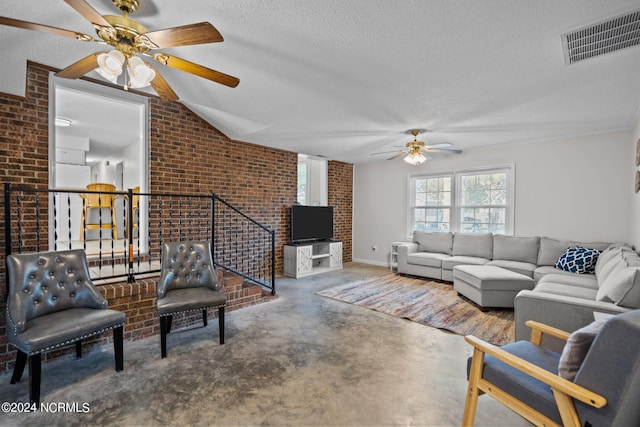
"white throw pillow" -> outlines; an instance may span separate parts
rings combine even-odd
[[[640,308],[640,268],[636,267],[627,267],[625,262],[620,262],[598,289],[596,300],[606,302],[612,302],[617,305],[632,308]]]

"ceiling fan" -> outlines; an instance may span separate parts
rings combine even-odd
[[[221,42],[225,39],[208,21],[159,30],[151,31],[127,16],[138,9],[139,0],[112,0],[113,4],[121,11],[122,16],[112,15],[101,15],[85,0],[63,0],[92,24],[99,39],[83,33],[0,16],[0,24],[75,38],[81,41],[96,42],[111,46],[113,50],[93,53],[55,74],[62,78],[76,79],[93,70],[115,84],[126,66],[124,89],[145,87],[151,85],[162,100],[177,101],[179,97],[152,65],[144,61],[141,57],[151,58],[163,65],[187,72],[230,87],[237,87],[240,79],[156,50],[166,48],[208,43]]]
[[[415,137],[413,141],[406,143],[405,148],[387,160],[391,160],[406,154],[404,158],[405,162],[414,165],[418,165],[431,158],[430,153],[451,153],[458,154],[462,153],[462,150],[451,149],[445,147],[451,147],[451,144],[446,142],[432,145],[427,145],[422,141],[418,141],[417,137],[422,131],[415,129],[409,132]],[[391,151],[374,153],[371,155],[385,154],[394,152],[398,150]]]

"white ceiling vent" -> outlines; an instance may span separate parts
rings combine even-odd
[[[586,59],[640,44],[640,9],[617,17],[606,20],[562,35],[564,53],[566,64],[571,64]]]

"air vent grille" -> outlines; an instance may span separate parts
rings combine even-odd
[[[640,9],[632,12],[562,35],[565,59],[566,64],[571,64],[579,61],[640,44]]]

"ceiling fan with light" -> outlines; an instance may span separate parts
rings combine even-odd
[[[451,144],[446,142],[432,145],[427,145],[422,141],[418,141],[417,136],[422,132],[418,129],[414,129],[409,132],[415,137],[413,141],[406,143],[405,148],[386,160],[391,160],[406,154],[406,156],[402,159],[406,162],[413,165],[418,165],[431,158],[430,153],[449,153],[458,154],[462,153],[462,150],[451,149],[445,147],[451,147]],[[386,154],[389,153],[396,152],[397,150],[374,153],[372,155]]]
[[[55,74],[62,78],[76,79],[93,70],[114,84],[118,84],[118,78],[123,72],[123,66],[127,68],[124,74],[124,89],[145,87],[151,85],[162,100],[177,101],[179,97],[152,65],[144,61],[142,57],[151,58],[163,65],[193,74],[230,87],[236,87],[239,83],[239,79],[192,62],[155,50],[173,47],[219,42],[224,40],[221,34],[208,21],[159,30],[151,31],[129,17],[139,6],[138,0],[112,0],[113,4],[121,11],[122,16],[112,15],[101,15],[85,0],[63,0],[92,24],[99,39],[83,33],[0,16],[0,25],[4,25],[75,38],[81,41],[97,42],[111,46],[113,50],[93,53]]]

